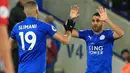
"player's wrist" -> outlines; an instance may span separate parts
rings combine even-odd
[[[73,28],[74,30],[75,22],[73,20],[68,18],[66,25],[65,23],[64,26],[65,30],[68,31],[72,32]]]
[[[67,30],[66,32],[67,34],[71,34],[71,31]]]
[[[67,25],[68,29],[67,30],[72,32],[73,28],[74,30],[75,23],[72,19],[68,19],[68,24]]]
[[[68,19],[73,20],[75,23],[75,19],[77,18],[70,16],[69,15]]]
[[[108,18],[104,21],[108,24],[111,24],[112,23],[110,19]]]

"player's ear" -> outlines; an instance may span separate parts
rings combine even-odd
[[[36,16],[38,19],[38,9],[36,9]]]
[[[38,14],[38,9],[36,9],[36,14]]]

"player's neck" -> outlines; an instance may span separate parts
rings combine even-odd
[[[32,17],[37,18],[37,15],[35,14],[29,14],[25,15],[28,17]]]
[[[103,28],[101,31],[97,32],[93,31],[95,34],[99,34],[103,32]]]
[[[26,16],[28,17],[32,17],[37,18],[36,16],[28,15]]]

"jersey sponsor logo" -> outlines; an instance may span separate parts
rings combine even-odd
[[[0,9],[0,17],[4,18],[8,18],[9,14],[8,8],[5,6],[1,6]]]
[[[99,55],[103,54],[103,48],[104,50],[103,46],[90,46],[88,47],[89,49],[89,54],[94,54]]]
[[[100,40],[104,40],[105,39],[105,35],[101,35],[100,38]]]

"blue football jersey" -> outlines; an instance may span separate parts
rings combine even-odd
[[[25,20],[15,25],[13,29],[12,28],[11,37],[12,39],[16,39],[18,43],[19,49],[19,64],[18,73],[45,73],[46,69],[46,37],[47,35],[52,36],[56,33],[57,30],[56,30],[54,26],[51,25],[41,21],[33,17],[27,17]]]
[[[112,73],[112,62],[113,46],[114,39],[113,35],[113,31],[111,30],[105,30],[101,33],[100,34],[96,34],[91,30],[82,30],[80,31],[79,32],[79,38],[81,38],[85,40],[86,42],[87,48],[86,46],[87,50],[87,66],[86,73]]]

